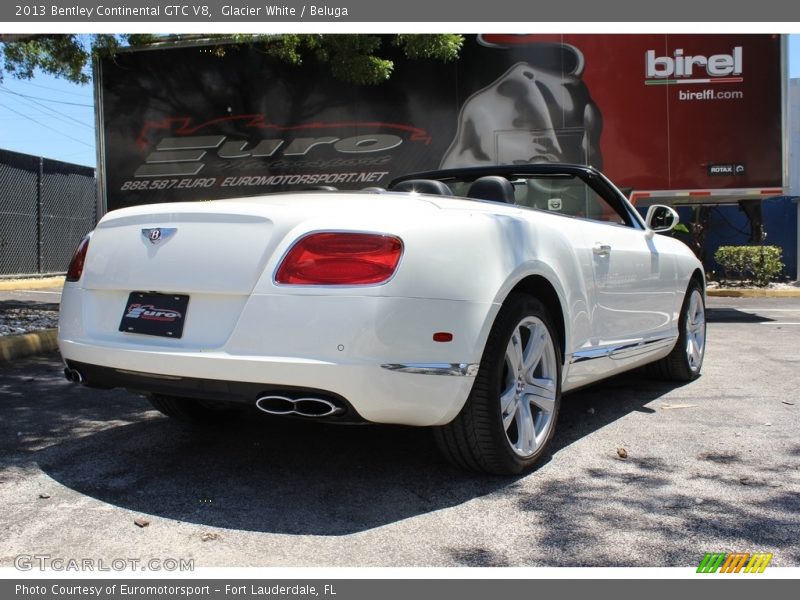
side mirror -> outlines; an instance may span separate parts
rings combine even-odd
[[[678,224],[680,219],[678,213],[671,207],[664,205],[653,205],[648,208],[645,221],[648,228],[657,233],[663,233],[673,230]]]

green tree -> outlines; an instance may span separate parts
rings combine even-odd
[[[363,85],[380,84],[391,76],[394,65],[384,54],[389,45],[399,48],[409,59],[433,59],[446,62],[457,59],[464,40],[463,36],[455,34],[400,34],[389,36],[350,34],[225,35],[157,36],[136,34],[122,35],[101,34],[97,35],[66,34],[62,35],[32,35],[0,34],[0,82],[5,74],[22,79],[31,79],[37,70],[61,77],[76,83],[88,83],[91,79],[91,61],[94,56],[113,56],[120,48],[168,45],[183,40],[207,44],[216,55],[224,55],[233,45],[254,44],[267,54],[290,64],[299,66],[309,59],[328,63],[334,76],[341,80]]]

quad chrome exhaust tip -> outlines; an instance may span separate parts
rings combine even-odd
[[[279,395],[266,395],[256,399],[256,407],[260,410],[269,414],[283,416],[293,415],[312,418],[322,418],[335,416],[344,412],[344,408],[327,399],[310,397],[292,398]]]
[[[80,384],[84,383],[84,378],[81,372],[75,369],[69,368],[65,368],[64,371],[65,378],[70,382]]]

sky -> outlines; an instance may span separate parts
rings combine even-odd
[[[18,80],[6,75],[0,86],[0,148],[88,166],[96,166],[93,96],[92,86],[71,84],[48,75],[40,74],[30,81]],[[800,34],[791,34],[789,38],[789,73],[791,78],[800,78]]]
[[[0,87],[0,148],[85,165],[96,166],[93,89],[91,84],[81,86],[44,74],[39,74],[30,80],[21,80],[5,75]]]

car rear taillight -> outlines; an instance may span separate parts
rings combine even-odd
[[[308,285],[371,285],[383,283],[392,277],[398,265],[403,249],[403,243],[398,237],[378,234],[343,232],[321,232],[307,235],[296,242],[284,258],[275,275],[275,282],[281,284]]]
[[[79,244],[73,256],[69,265],[66,277],[66,281],[75,282],[81,278],[83,272],[85,260],[88,249],[90,237],[86,235]]]

